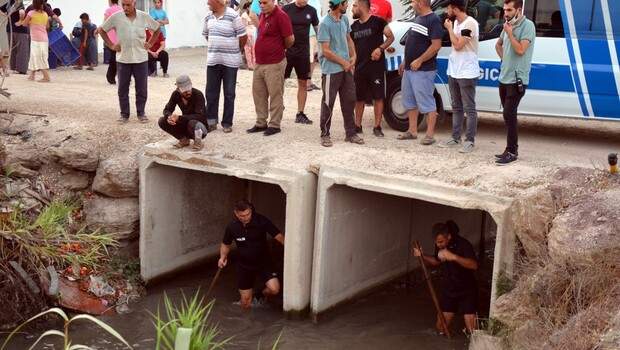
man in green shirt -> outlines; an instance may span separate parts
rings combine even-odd
[[[518,144],[517,113],[519,104],[529,83],[529,77],[536,34],[536,29],[534,23],[523,15],[523,0],[504,0],[504,8],[505,24],[501,35],[496,45],[496,51],[502,60],[499,80],[500,84],[499,89],[500,97],[503,108],[503,116],[507,131],[507,146],[503,153],[496,155],[496,165],[509,165],[518,159]]]

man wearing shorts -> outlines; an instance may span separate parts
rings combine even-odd
[[[476,257],[472,244],[464,238],[457,234],[449,233],[453,230],[448,224],[438,223],[433,226],[433,233],[435,237],[435,252],[433,256],[424,255],[421,250],[413,247],[413,255],[418,256],[423,256],[426,266],[439,267],[441,275],[440,288],[440,306],[448,327],[453,319],[456,313],[463,314],[466,328],[469,335],[475,328],[477,305],[477,284],[475,276],[475,272],[478,268]],[[437,318],[436,327],[441,334],[447,333]]]
[[[267,233],[284,246],[284,235],[268,218],[255,212],[253,207],[248,201],[242,200],[235,204],[234,211],[235,219],[227,226],[220,250],[220,258],[218,262],[218,268],[224,268],[227,264],[232,242],[235,241],[237,248],[238,266],[237,270],[238,276],[238,287],[240,295],[240,306],[245,309],[251,308],[252,303],[254,286],[258,279],[262,289],[262,295],[266,298],[276,296],[280,291],[280,284],[271,259],[268,248]]]
[[[295,39],[293,46],[286,50],[287,65],[285,69],[285,78],[289,79],[294,68],[298,83],[297,99],[298,105],[298,110],[295,121],[296,123],[307,124],[312,124],[312,121],[306,116],[304,112],[307,96],[307,81],[310,77],[311,63],[309,57],[310,52],[309,33],[311,25],[316,31],[318,26],[319,21],[316,9],[309,5],[307,0],[297,0],[282,7],[284,11],[289,16],[293,29]]]
[[[437,110],[434,95],[434,83],[437,67],[437,54],[441,47],[441,41],[443,34],[442,24],[439,18],[431,9],[429,0],[413,0],[412,5],[417,15],[406,35],[405,48],[405,62],[400,65],[399,72],[402,76],[402,83],[401,83],[403,106],[407,112],[409,120],[409,130],[398,136],[398,140],[410,140],[417,139],[417,123],[419,114],[426,114],[427,127],[426,136],[421,140],[421,145],[431,145],[435,143],[434,132],[437,116]]]
[[[374,123],[373,134],[377,137],[384,137],[381,126],[385,95],[385,74],[384,51],[393,43],[394,37],[386,21],[379,17],[370,15],[370,0],[355,0],[352,9],[354,21],[351,27],[351,36],[354,42],[357,56],[354,75],[356,90],[355,121],[357,133],[362,133],[362,121],[367,97],[371,97],[374,102]],[[386,40],[382,40],[385,34]]]

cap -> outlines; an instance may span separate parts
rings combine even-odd
[[[186,92],[191,90],[192,88],[192,83],[190,78],[186,75],[180,75],[176,80],[176,85],[181,92]]]
[[[344,2],[348,0],[329,0],[329,3],[335,5],[339,5]]]
[[[464,7],[465,9],[465,1],[463,0],[449,0],[448,3],[448,5],[451,5],[455,7],[463,9]]]

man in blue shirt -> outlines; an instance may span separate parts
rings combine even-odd
[[[331,122],[336,95],[339,95],[341,108],[343,116],[346,135],[345,141],[357,144],[363,144],[364,140],[357,135],[354,121],[355,87],[353,72],[355,67],[356,57],[355,47],[350,34],[349,18],[345,15],[348,4],[346,0],[330,0],[329,5],[330,11],[321,24],[319,28],[317,39],[320,45],[321,53],[319,58],[322,72],[322,87],[323,93],[320,122],[321,128],[321,145],[329,148],[333,145],[331,140],[330,133]]]

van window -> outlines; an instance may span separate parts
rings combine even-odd
[[[561,11],[560,10],[558,0],[525,0],[525,15],[536,24],[537,36],[548,37],[564,37],[564,31]]]
[[[501,33],[503,24],[503,10],[502,6],[503,2],[502,0],[480,0],[472,6],[468,8],[468,14],[476,19],[479,24],[480,41],[498,38]]]

